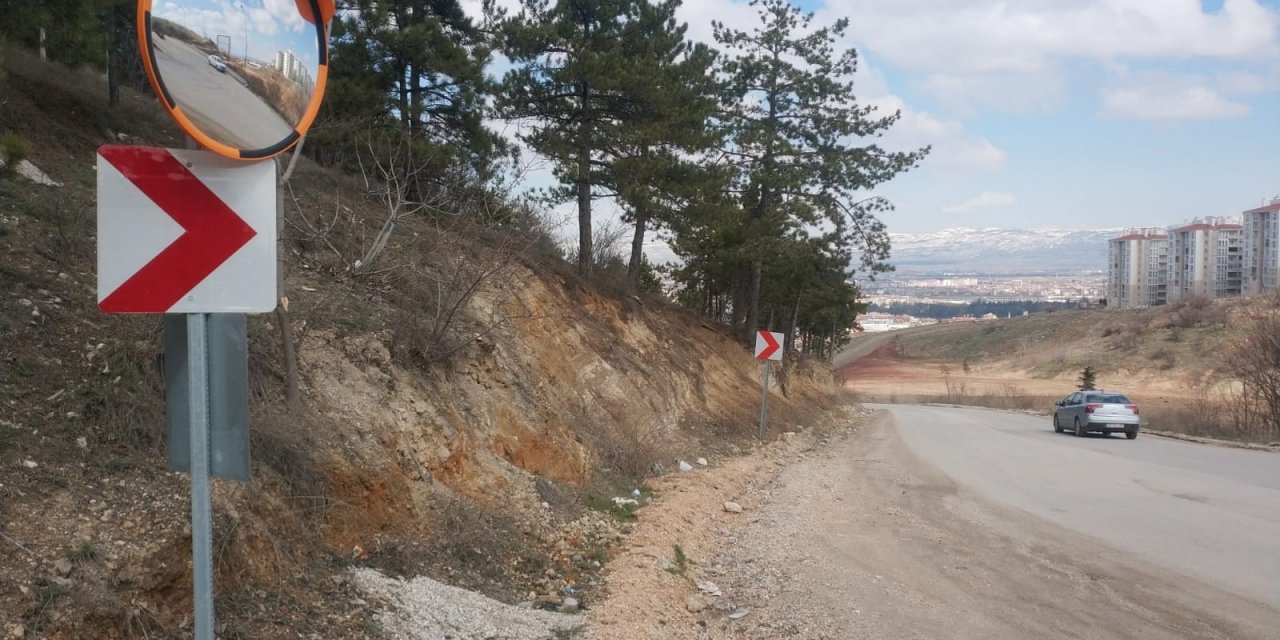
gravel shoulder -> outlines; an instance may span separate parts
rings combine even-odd
[[[1027,638],[1274,639],[1280,626],[1280,611],[1149,564],[1017,510],[995,505],[971,494],[913,456],[884,415],[855,421],[852,433],[816,451],[770,449],[693,477],[675,477],[663,500],[642,512],[641,522],[609,574],[609,596],[590,613],[587,636],[597,638],[1023,639]],[[681,544],[689,561],[682,575],[667,570],[673,544]],[[719,502],[732,499],[743,504],[744,514],[725,514]],[[721,595],[707,595],[709,581]]]

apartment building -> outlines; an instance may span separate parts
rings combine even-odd
[[[1171,302],[1193,296],[1216,298],[1241,294],[1243,262],[1243,227],[1236,220],[1220,217],[1206,217],[1168,230],[1168,257],[1167,300]]]
[[[1107,299],[1108,306],[1114,308],[1138,308],[1164,304],[1167,299],[1169,237],[1164,230],[1157,228],[1130,229],[1125,235],[1109,240]]]
[[[1243,212],[1243,231],[1242,235],[1243,249],[1242,290],[1246,293],[1258,293],[1280,289],[1280,195],[1271,200],[1270,204]]]

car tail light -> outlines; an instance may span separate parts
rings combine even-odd
[[[1102,404],[1090,403],[1085,406],[1086,413],[1093,413],[1097,409],[1103,406]]]
[[[1131,411],[1135,415],[1140,415],[1139,411],[1139,407],[1136,405],[1131,405],[1126,405],[1126,408]]]

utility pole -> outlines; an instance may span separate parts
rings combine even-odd
[[[244,55],[243,60],[247,67],[249,60],[248,56],[249,54],[249,38],[248,34],[249,30],[249,17],[245,5],[241,2],[240,7],[245,20],[245,36]]]

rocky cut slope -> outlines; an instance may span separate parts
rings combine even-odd
[[[388,213],[361,183],[302,161],[287,189],[283,235],[288,313],[250,320],[254,472],[251,483],[215,483],[215,557],[221,638],[377,637],[372,609],[344,576],[353,564],[401,576],[425,575],[511,602],[575,591],[587,606],[608,548],[634,515],[611,498],[644,490],[643,477],[674,467],[678,458],[715,457],[752,445],[759,394],[759,364],[726,331],[659,301],[580,282],[559,259],[536,251],[537,233],[521,228],[446,229],[426,216],[405,216],[375,269],[355,267]],[[125,92],[121,106],[108,110],[102,78],[40,62],[24,51],[1,51],[8,74],[0,106],[0,132],[14,131],[31,141],[30,160],[61,186],[0,177],[0,564],[0,630],[12,637],[177,638],[190,633],[190,538],[186,477],[165,470],[159,318],[102,315],[94,306],[94,149],[107,141],[178,147],[179,138],[149,98]],[[834,390],[826,367],[788,361],[773,398],[774,431],[804,423],[832,401]],[[290,368],[282,344],[282,326],[291,328],[296,348],[298,404],[289,406]]]

